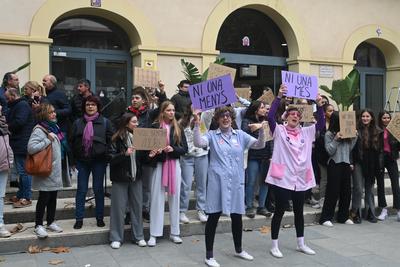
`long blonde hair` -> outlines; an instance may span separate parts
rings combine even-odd
[[[174,128],[174,136],[175,144],[180,144],[181,142],[181,129],[175,117],[174,117],[171,122],[171,123]],[[158,120],[159,123],[165,122],[164,113],[164,112],[170,104],[171,105],[175,107],[172,101],[166,100],[168,101],[165,101],[161,104],[160,109]]]
[[[23,87],[27,87],[39,92],[40,95],[42,96],[46,96],[46,93],[44,87],[37,82],[35,81],[28,81],[28,83],[27,81]]]

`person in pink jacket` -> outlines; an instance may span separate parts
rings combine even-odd
[[[323,129],[325,122],[321,100],[322,98],[318,95],[316,100],[318,105],[317,114],[317,123],[307,127],[302,127],[300,124],[301,114],[297,108],[289,107],[282,116],[284,123],[279,125],[276,122],[276,112],[282,97],[287,93],[287,86],[281,85],[277,98],[272,103],[268,117],[269,126],[274,139],[274,145],[273,154],[269,170],[265,181],[269,184],[275,195],[276,206],[274,215],[272,219],[271,226],[272,247],[270,253],[275,257],[282,258],[283,256],[278,246],[278,238],[281,221],[284,214],[287,203],[291,199],[293,203],[293,209],[295,217],[295,225],[297,237],[297,250],[309,255],[313,255],[316,253],[304,243],[304,223],[303,208],[305,196],[305,192],[316,185],[311,161],[312,145],[315,139],[316,131]]]

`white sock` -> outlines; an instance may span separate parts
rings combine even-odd
[[[298,237],[297,239],[297,243],[298,247],[303,247],[305,245],[304,242],[304,237]]]
[[[272,239],[272,249],[277,248],[278,248],[278,239],[274,239],[276,240]]]

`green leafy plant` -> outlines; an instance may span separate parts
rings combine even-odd
[[[201,74],[197,67],[192,63],[184,60],[185,59],[181,59],[181,64],[183,69],[182,73],[184,74],[185,78],[191,82],[191,84],[195,84],[207,80],[208,72],[208,68]],[[222,65],[226,62],[224,58],[217,58],[213,63]]]
[[[28,62],[24,64],[16,69],[10,72],[14,74],[23,69],[27,67],[32,63],[30,62]]]
[[[347,111],[349,108],[360,95],[359,87],[359,83],[360,77],[359,72],[354,68],[344,79],[336,80],[332,81],[332,89],[329,89],[326,85],[322,85],[318,88],[328,93],[338,106],[341,111]]]

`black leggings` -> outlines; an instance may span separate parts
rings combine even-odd
[[[36,207],[36,215],[35,226],[42,225],[43,225],[43,219],[46,208],[47,208],[46,215],[47,226],[54,222],[57,200],[57,195],[58,191],[39,191],[39,196]]]
[[[213,247],[216,229],[221,213],[222,212],[217,212],[219,213],[214,213],[208,214],[208,219],[206,223],[205,230],[205,239],[207,256],[205,257],[209,258],[213,257],[212,252],[213,254]],[[242,252],[242,215],[238,214],[230,213],[231,221],[231,228],[234,241],[235,251],[238,253]]]
[[[303,210],[305,195],[305,191],[294,191],[275,186],[271,186],[275,196],[275,200],[276,204],[274,213],[271,224],[271,236],[273,240],[278,239],[281,221],[283,216],[284,215],[288,200],[292,199],[293,203],[293,209],[295,217],[294,219],[297,237],[304,237],[304,221]]]

